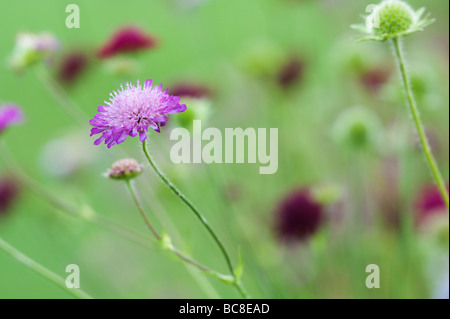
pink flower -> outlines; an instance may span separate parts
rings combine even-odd
[[[11,104],[7,105],[5,105],[1,107],[0,108],[0,133],[5,130],[9,126],[21,123],[23,119],[23,115],[20,108],[18,106]]]
[[[100,48],[98,55],[101,58],[107,58],[121,53],[139,51],[139,50],[148,49],[152,48],[156,46],[156,39],[146,34],[139,29],[134,27],[127,27],[118,30],[107,43]]]
[[[147,79],[142,87],[137,80],[137,86],[127,83],[125,89],[121,84],[121,90],[111,93],[110,101],[98,107],[98,112],[90,122],[93,127],[91,130],[91,136],[102,133],[101,137],[96,140],[93,144],[98,145],[103,142],[109,147],[124,142],[127,136],[136,137],[139,133],[139,138],[141,142],[145,141],[149,127],[160,133],[160,126],[165,126],[167,119],[167,115],[186,111],[186,105],[179,104],[180,98],[176,96],[169,95],[167,90],[163,92],[162,85],[153,87],[151,79]]]

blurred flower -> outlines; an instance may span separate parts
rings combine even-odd
[[[313,235],[318,229],[321,224],[322,218],[322,205],[315,200],[309,189],[297,189],[282,199],[275,213],[275,217],[276,229],[280,238],[285,241],[302,241],[307,239]]]
[[[144,33],[143,31],[138,28],[134,27],[127,27],[120,29],[109,39],[107,43],[102,46],[99,50],[98,55],[101,58],[108,58],[114,56],[118,54],[129,52],[134,52],[142,50],[154,48],[156,45],[156,39],[149,35]]]
[[[1,217],[7,214],[19,195],[19,187],[13,179],[6,177],[0,177],[0,217]]]
[[[48,142],[44,147],[41,153],[40,160],[41,165],[46,172],[52,176],[63,177],[69,176],[80,170],[83,167],[91,163],[94,159],[94,155],[91,148],[86,146],[86,137],[78,132],[71,132],[65,135],[60,134],[59,137]]]
[[[388,69],[378,68],[373,68],[375,69],[364,70],[360,76],[360,80],[361,84],[365,87],[368,92],[377,93],[389,80],[391,73]]]
[[[175,84],[171,89],[170,92],[171,95],[179,96],[184,104],[187,104],[191,107],[177,117],[177,123],[181,126],[189,129],[193,127],[192,126],[194,120],[200,120],[205,121],[209,116],[211,112],[211,102],[210,98],[212,94],[210,89],[204,85],[196,84],[186,82],[184,83]]]
[[[33,64],[44,59],[49,58],[60,48],[60,44],[57,38],[48,33],[35,34],[29,33],[20,33],[17,37],[15,46],[9,61],[10,66],[17,71],[21,71]]]
[[[180,83],[173,85],[171,89],[170,90],[170,94],[173,95],[178,96],[181,98],[206,98],[210,97],[211,93],[210,89],[205,86],[197,84],[185,82],[186,83]]]
[[[142,173],[143,169],[141,165],[137,161],[133,159],[123,159],[118,161],[117,161],[112,165],[112,169],[107,173],[107,177],[116,180],[129,180],[134,178],[138,176]]]
[[[259,40],[252,43],[247,47],[243,51],[239,58],[239,65],[245,73],[255,77],[266,78],[272,78],[276,75],[283,59],[283,54],[281,49],[269,41]]]
[[[304,63],[298,57],[293,57],[286,62],[281,68],[278,75],[278,84],[283,88],[288,88],[292,86],[300,81],[302,77],[304,69]]]
[[[0,107],[0,133],[3,131],[8,127],[12,125],[19,124],[23,121],[23,115],[21,109],[17,106],[12,104],[8,104]]]
[[[434,216],[448,213],[445,203],[439,190],[437,186],[433,184],[425,185],[419,192],[417,196],[416,205],[417,214],[416,217],[416,222],[418,225],[422,224]],[[447,193],[449,188],[447,183]]]
[[[381,125],[377,116],[368,109],[360,107],[354,107],[345,110],[338,118],[333,129],[333,137],[337,143],[354,149],[365,149],[373,147],[377,145],[379,141],[379,135],[381,131]]]
[[[180,98],[168,94],[169,90],[163,91],[162,86],[153,86],[153,80],[147,79],[142,87],[137,80],[137,86],[127,83],[125,89],[121,84],[121,90],[111,92],[110,102],[106,102],[106,106],[100,105],[98,108],[98,112],[90,122],[93,127],[91,130],[91,136],[101,133],[103,135],[94,142],[96,146],[103,142],[110,148],[116,144],[120,144],[126,140],[127,136],[135,137],[138,133],[140,141],[144,142],[147,137],[147,132],[149,127],[160,133],[160,126],[165,126],[167,119],[167,115],[186,111],[186,105],[179,104]]]
[[[88,65],[88,58],[86,54],[82,52],[70,52],[64,56],[60,64],[58,72],[58,76],[61,81],[67,84],[73,83],[86,69]]]
[[[361,37],[361,40],[366,40],[383,41],[388,39],[406,36],[415,32],[422,31],[425,27],[434,22],[434,20],[427,17],[423,18],[422,17],[425,11],[424,7],[415,12],[406,2],[399,0],[384,0],[372,10],[370,15],[366,17],[366,21],[365,25],[353,25],[352,27],[368,35]]]

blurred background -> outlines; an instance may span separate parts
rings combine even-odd
[[[119,158],[132,157],[144,165],[145,171],[135,182],[146,212],[159,230],[165,230],[179,249],[212,268],[227,274],[227,267],[217,247],[192,213],[163,185],[145,161],[138,138],[128,138],[126,142],[108,150],[105,145],[93,146],[89,122],[102,102],[123,83],[151,78],[182,98],[189,111],[171,117],[166,128],[149,136],[152,151],[164,173],[197,205],[223,239],[236,265],[240,248],[244,265],[243,283],[254,298],[448,298],[448,213],[433,183],[407,109],[389,43],[357,43],[351,24],[364,22],[361,16],[371,1],[328,0],[265,0],[75,1],[80,10],[80,28],[66,28],[66,1],[16,1],[2,5],[0,12],[0,105],[13,103],[21,107],[25,119],[21,125],[12,126],[0,133],[0,237],[33,259],[65,278],[67,264],[77,264],[81,271],[81,288],[96,298],[239,298],[234,288],[186,266],[155,245],[138,244],[89,221],[93,212],[144,233],[148,232],[123,184],[102,176]],[[449,2],[440,0],[430,0],[424,5],[437,21],[423,32],[404,38],[411,79],[430,143],[447,182],[449,165]],[[259,175],[258,164],[173,164],[170,160],[170,130],[181,125],[191,130],[192,119],[202,119],[202,127],[278,128],[279,171],[272,175]],[[71,298],[68,294],[0,251],[0,298]],[[373,263],[380,267],[380,289],[366,288],[366,266]],[[38,34],[46,49],[25,54],[21,48],[34,41],[23,34]],[[49,201],[42,189],[75,208],[73,217]],[[417,10],[425,1],[408,1]],[[34,181],[22,184],[24,176]]]

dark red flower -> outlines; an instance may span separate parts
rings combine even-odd
[[[437,186],[433,184],[424,186],[420,191],[417,198],[416,205],[417,211],[416,222],[420,224],[421,223],[430,217],[442,213],[447,213],[447,208],[440,192]],[[447,194],[449,187],[447,183]]]
[[[3,178],[0,178],[0,217],[6,215],[17,198],[18,194],[19,194],[19,190],[18,186],[15,181],[10,178],[5,177],[1,177]]]
[[[313,235],[318,229],[321,224],[323,208],[321,204],[314,200],[309,189],[298,189],[289,194],[280,202],[275,214],[276,231],[277,231],[279,238],[285,241],[292,241],[297,240],[302,241],[307,239]]]
[[[173,95],[181,97],[196,98],[210,97],[211,93],[210,89],[203,85],[199,84],[190,83],[186,82],[187,83],[180,83],[173,85],[171,89],[170,90],[170,94]]]
[[[289,60],[284,64],[279,72],[278,77],[278,84],[283,88],[288,88],[300,81],[303,75],[304,71],[304,62],[298,58],[294,57]]]
[[[100,48],[98,55],[101,58],[106,58],[122,53],[139,51],[141,50],[154,48],[156,45],[156,39],[146,34],[138,28],[132,27],[127,27],[118,30],[103,47]]]
[[[391,74],[392,73],[388,70],[380,68],[373,68],[375,69],[370,69],[363,72],[360,76],[360,80],[361,84],[365,87],[367,91],[374,93],[378,92],[382,87],[382,86],[388,82]]]
[[[88,59],[87,55],[81,52],[72,52],[65,55],[62,60],[60,66],[58,73],[59,78],[62,82],[67,83],[71,83],[82,74],[85,70],[88,64]]]

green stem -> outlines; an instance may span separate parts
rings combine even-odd
[[[447,211],[449,208],[449,198],[444,180],[441,174],[428,142],[423,125],[421,121],[419,112],[412,90],[407,74],[404,60],[401,48],[400,40],[397,36],[393,41],[396,56],[400,71],[410,110],[417,129],[418,134],[421,142],[423,151],[434,178],[437,184],[443,199],[447,207]]]
[[[144,220],[147,226],[155,238],[159,241],[160,241],[162,237],[161,236],[154,227],[147,216],[140,202],[137,197],[137,195],[132,186],[130,180],[126,180],[126,185],[133,200],[140,214]]]
[[[187,197],[168,179],[158,167],[155,163],[147,149],[147,141],[141,144],[143,145],[143,151],[148,161],[157,174],[161,179],[177,197],[179,197],[191,210],[207,230],[214,240],[219,247],[225,259],[230,272],[234,279],[234,284],[240,293],[244,298],[249,298],[241,286],[241,283],[237,281],[234,273],[234,269],[232,265],[230,256],[226,250],[224,245],[218,236],[209,224],[205,217],[204,217]]]
[[[66,286],[64,279],[22,253],[12,246],[0,238],[0,248],[18,261],[34,271],[38,274],[52,282],[74,297],[80,299],[93,299],[88,294],[79,288],[71,289]]]
[[[35,72],[37,78],[47,90],[55,99],[60,104],[63,109],[73,120],[77,122],[79,126],[83,128],[88,126],[88,117],[77,105],[68,95],[60,85],[55,81],[44,67],[38,67]]]
[[[127,180],[126,184],[132,198],[139,212],[143,218],[147,226],[150,230],[154,237],[160,242],[161,242],[162,237],[156,230],[149,220],[137,196],[136,192],[131,184],[131,181]],[[214,273],[211,269],[199,263],[194,260],[183,254],[172,246],[166,247],[171,251],[178,257],[182,260],[192,265],[201,270],[210,273]]]

